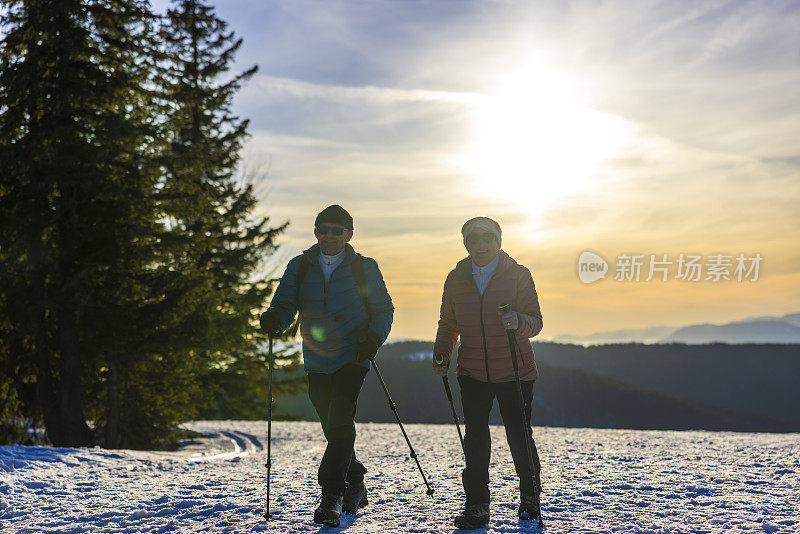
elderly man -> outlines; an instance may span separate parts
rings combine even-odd
[[[463,241],[469,256],[460,261],[448,275],[444,287],[439,324],[434,347],[434,372],[440,376],[447,374],[451,354],[460,335],[461,342],[457,358],[457,375],[460,386],[465,425],[464,448],[466,463],[462,478],[466,499],[465,509],[454,521],[456,527],[468,529],[481,528],[489,522],[489,488],[490,438],[488,420],[495,396],[503,420],[521,491],[519,513],[520,519],[531,519],[538,516],[538,495],[541,488],[539,477],[540,466],[530,424],[534,382],[538,375],[532,347],[529,340],[541,331],[543,324],[536,290],[531,272],[500,249],[502,241],[501,228],[495,220],[487,217],[475,217],[464,224],[461,230]],[[516,351],[524,408],[524,416],[520,404],[507,330],[513,330],[516,337]],[[504,313],[498,310],[501,304],[510,304],[510,310]]]
[[[353,217],[340,205],[331,205],[316,217],[314,233],[317,243],[289,262],[269,307],[261,316],[261,328],[270,335],[278,335],[289,327],[298,311],[303,344],[304,369],[308,379],[308,393],[320,420],[327,446],[319,467],[318,481],[322,489],[321,503],[314,513],[314,521],[329,526],[339,526],[341,512],[354,513],[368,502],[364,480],[367,470],[354,454],[355,430],[354,419],[358,398],[370,361],[387,338],[392,324],[394,308],[376,261],[356,253],[349,242],[353,236]]]

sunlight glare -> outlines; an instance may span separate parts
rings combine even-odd
[[[457,160],[457,165],[474,178],[480,194],[488,194],[522,208],[532,218],[541,214],[558,199],[588,190],[601,163],[611,156],[623,133],[623,122],[619,117],[580,106],[574,81],[556,70],[537,65],[529,65],[505,79],[497,90],[475,105],[473,135],[467,149]]]

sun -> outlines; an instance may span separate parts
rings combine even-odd
[[[481,195],[488,194],[522,208],[531,216],[541,214],[557,200],[566,196],[587,191],[602,162],[611,156],[624,134],[623,122],[619,117],[591,109],[581,104],[577,81],[564,73],[537,63],[531,63],[503,78],[494,91],[474,104],[472,132],[466,148],[457,159],[457,165],[474,178],[477,190]]]

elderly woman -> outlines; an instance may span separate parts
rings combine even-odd
[[[530,424],[534,382],[538,374],[530,339],[541,331],[543,324],[537,294],[531,272],[500,249],[502,243],[501,228],[493,218],[477,217],[466,222],[461,230],[468,257],[458,262],[446,278],[434,350],[434,372],[441,377],[447,374],[451,354],[460,335],[456,374],[460,385],[465,427],[464,449],[466,464],[462,477],[466,499],[465,510],[454,519],[457,528],[481,528],[489,522],[489,469],[491,443],[487,420],[496,396],[520,485],[519,518],[528,519],[538,516],[538,495],[541,488],[539,476],[540,467]],[[508,330],[514,330],[516,339],[516,353],[524,407],[524,421],[516,383]],[[531,465],[525,440],[529,440],[532,461]],[[510,309],[504,313],[498,307],[509,303]]]

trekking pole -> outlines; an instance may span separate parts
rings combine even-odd
[[[534,490],[536,513],[539,519],[538,527],[544,527],[541,513],[540,492],[540,488],[534,473],[534,466],[531,445],[532,438],[529,439],[530,426],[527,420],[525,412],[525,404],[521,384],[516,354],[516,338],[514,329],[506,329],[508,339],[510,348],[510,353],[514,371],[518,397],[523,426],[524,438],[529,464],[530,476],[534,486]],[[498,306],[498,310],[504,314],[510,311],[510,304],[502,304]]]
[[[454,406],[453,399],[448,377],[446,375],[442,377],[445,392],[451,408],[453,419],[457,428],[462,450],[465,454],[464,442],[457,414]],[[437,355],[435,360],[438,365],[442,365],[444,361],[442,355]]]
[[[270,496],[270,482],[271,460],[271,437],[272,407],[273,402],[272,391],[273,367],[273,336],[269,333],[268,368],[268,433],[267,456],[267,462],[265,466],[267,470],[266,508],[265,518],[268,520],[272,517],[269,510]]]
[[[401,421],[395,405],[390,395],[373,356],[370,359],[375,370],[377,376],[391,408],[400,427],[401,431],[410,450],[410,457],[414,459],[424,482],[427,487],[427,495],[433,495],[434,489],[431,487],[426,478],[419,461],[408,437]]]

